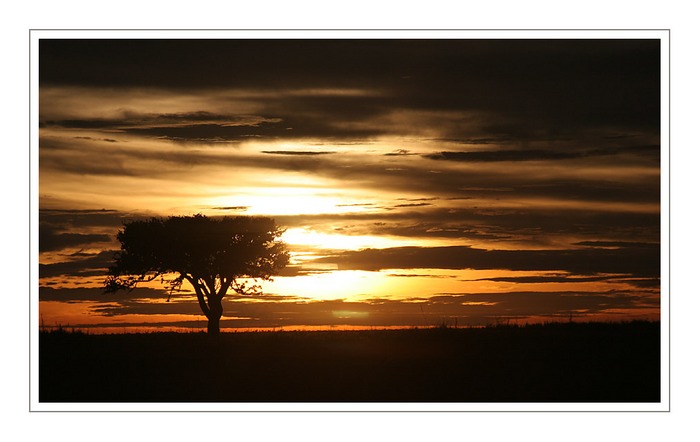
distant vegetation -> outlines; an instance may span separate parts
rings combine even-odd
[[[654,402],[660,401],[660,323],[639,321],[624,323],[560,323],[522,326],[506,325],[469,329],[442,327],[426,329],[310,332],[223,333],[213,339],[205,333],[164,333],[97,335],[60,329],[39,332],[39,401],[44,402]]]

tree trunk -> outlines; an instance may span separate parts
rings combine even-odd
[[[220,332],[220,316],[212,315],[212,316],[208,318],[208,322],[207,331],[209,335],[218,335]]]
[[[207,315],[208,321],[208,325],[207,330],[209,335],[218,335],[220,332],[220,319],[223,313],[223,308],[221,302],[221,300],[217,300],[212,297],[209,301],[209,314]]]

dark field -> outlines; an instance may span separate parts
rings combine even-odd
[[[660,324],[656,322],[632,322],[627,323],[578,323],[460,329],[441,328],[388,331],[273,332],[225,333],[215,338],[202,333],[179,334],[175,333],[101,335],[61,332],[41,332],[39,338],[39,402],[660,402]]]

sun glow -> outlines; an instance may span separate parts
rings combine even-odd
[[[389,281],[380,272],[358,271],[331,271],[329,272],[321,272],[292,277],[277,277],[271,282],[266,283],[265,290],[272,293],[322,300],[352,299],[363,295],[381,293],[383,287],[386,287]]]
[[[205,205],[215,208],[237,208],[243,211],[245,215],[287,215],[318,214],[337,214],[366,211],[366,208],[351,205],[348,199],[322,189],[306,187],[272,187],[268,188],[258,188],[245,192],[236,192],[236,196],[225,196],[213,198],[207,201]]]
[[[310,228],[289,228],[280,238],[289,245],[297,245],[310,246],[325,249],[359,250],[365,248],[381,248],[406,246],[410,245],[403,239],[384,236],[329,234],[316,231]]]

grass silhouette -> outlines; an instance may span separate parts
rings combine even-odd
[[[209,336],[204,333],[166,333],[101,335],[59,330],[39,332],[39,402],[660,402],[660,323],[640,321],[621,323],[558,323],[522,326],[506,325],[469,329],[438,327],[432,329],[290,332],[240,332]]]

